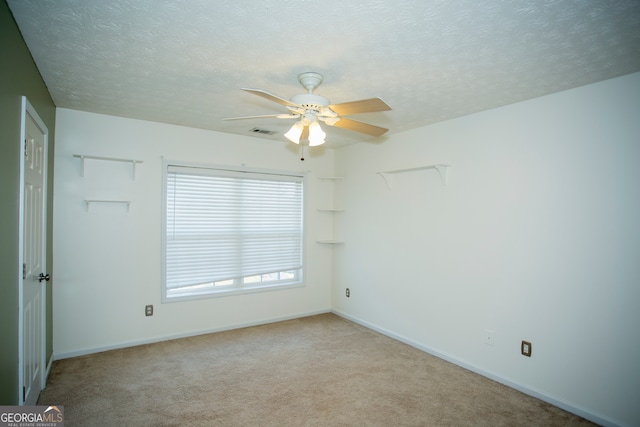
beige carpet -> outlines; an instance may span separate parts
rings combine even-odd
[[[49,381],[39,400],[39,405],[64,405],[66,426],[432,426],[585,426],[593,424],[581,418],[334,315],[324,314],[295,320],[112,351],[57,361],[53,365]]]

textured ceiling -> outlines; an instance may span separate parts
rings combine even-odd
[[[392,111],[354,115],[354,119],[389,128],[389,134],[635,72],[640,70],[640,0],[589,0],[485,1],[469,0],[381,0],[359,1],[329,0],[262,0],[258,1],[220,0],[7,0],[9,6],[55,102],[60,107],[286,141],[283,135],[293,121],[279,119],[221,120],[225,117],[288,112],[283,106],[240,90],[244,87],[260,88],[286,99],[304,91],[296,79],[300,72],[315,71],[324,74],[324,83],[314,92],[336,103],[379,97],[392,107]],[[324,125],[329,147],[376,139],[365,135]],[[250,132],[254,127],[278,132],[270,136]]]

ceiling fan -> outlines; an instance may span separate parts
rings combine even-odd
[[[324,144],[326,135],[320,126],[319,121],[329,125],[374,136],[382,136],[388,129],[357,121],[344,117],[349,115],[362,113],[377,112],[391,109],[386,103],[379,98],[374,98],[337,104],[331,104],[328,98],[312,93],[323,82],[323,76],[315,72],[306,72],[298,75],[298,81],[308,92],[296,95],[289,100],[277,96],[260,89],[242,88],[243,90],[280,104],[288,109],[289,114],[275,114],[226,118],[222,120],[233,120],[261,118],[298,119],[285,134],[286,138],[297,144],[307,140],[310,147]]]

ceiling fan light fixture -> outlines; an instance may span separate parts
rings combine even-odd
[[[313,121],[309,126],[309,146],[317,146],[325,143],[326,133],[322,129],[317,121]]]
[[[290,129],[284,135],[287,139],[296,144],[299,144],[300,141],[300,137],[303,131],[304,127],[302,123],[303,122],[297,121],[299,122],[294,123]]]

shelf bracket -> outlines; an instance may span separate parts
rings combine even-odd
[[[385,181],[389,189],[392,189],[393,183],[393,177],[392,173],[386,172],[378,172],[378,173]]]
[[[450,165],[438,164],[434,166],[436,167],[435,168],[439,173],[445,186],[448,185],[448,181],[449,171]]]

